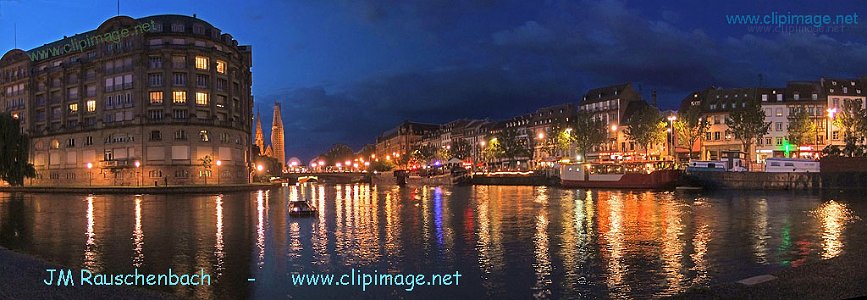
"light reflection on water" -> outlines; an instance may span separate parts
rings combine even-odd
[[[867,229],[856,224],[867,211],[867,204],[853,196],[829,199],[813,194],[767,193],[728,193],[689,195],[666,192],[569,190],[546,187],[480,186],[466,187],[414,187],[309,184],[247,193],[175,196],[0,194],[0,245],[36,255],[61,264],[109,272],[128,272],[137,267],[146,272],[194,272],[201,268],[214,275],[215,286],[203,288],[174,287],[163,290],[184,297],[217,298],[339,297],[361,292],[359,287],[292,287],[287,274],[309,272],[347,272],[352,271],[431,274],[461,272],[463,276],[460,287],[417,287],[414,292],[403,291],[403,287],[374,287],[363,294],[372,297],[485,297],[504,298],[651,297],[675,294],[693,286],[732,281],[815,260],[833,258],[864,244],[852,242]],[[315,218],[288,217],[288,201],[306,199],[322,211]],[[249,284],[246,278],[256,278],[256,284]]]

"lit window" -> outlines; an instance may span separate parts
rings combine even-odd
[[[68,105],[70,114],[71,113],[75,113],[78,112],[78,103],[73,103]]]
[[[150,103],[153,104],[162,104],[163,102],[163,92],[158,91],[154,91],[149,93],[150,97]]]
[[[209,95],[208,93],[198,92],[196,94],[196,105],[203,106],[207,106],[209,103]]]
[[[173,91],[173,103],[178,104],[185,104],[186,102],[186,92],[184,91]]]
[[[196,56],[195,60],[196,66],[197,69],[206,70],[208,69],[209,61],[210,60],[206,57],[200,56]]]
[[[96,101],[94,100],[90,100],[86,101],[86,106],[87,112],[94,112],[96,109]]]
[[[221,60],[217,60],[216,63],[216,71],[221,74],[225,74],[226,72],[226,62]]]
[[[209,140],[208,131],[206,130],[201,130],[200,133],[200,137],[202,142],[208,142]]]

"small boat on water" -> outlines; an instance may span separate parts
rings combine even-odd
[[[318,209],[314,206],[311,205],[308,201],[304,200],[299,200],[297,201],[289,201],[289,215],[294,217],[298,217],[311,216],[318,214]]]
[[[674,168],[674,163],[670,161],[633,161],[631,162],[607,162],[567,164],[561,165],[560,170],[561,185],[566,187],[589,188],[618,188],[641,189],[661,189],[674,187],[680,175],[681,171]]]

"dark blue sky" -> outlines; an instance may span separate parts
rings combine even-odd
[[[299,156],[304,162],[336,142],[346,142],[357,149],[380,133],[406,119],[427,122],[443,122],[462,117],[503,119],[549,105],[578,101],[584,92],[592,87],[632,81],[648,99],[651,89],[658,90],[660,106],[672,109],[688,92],[708,86],[755,86],[761,73],[769,85],[782,85],[789,80],[814,80],[821,76],[838,77],[862,76],[867,65],[867,48],[863,47],[867,29],[862,25],[845,27],[842,32],[818,33],[753,33],[744,25],[728,25],[726,14],[858,14],[858,21],[867,10],[858,1],[833,3],[794,1],[730,1],[709,4],[702,1],[557,1],[433,0],[209,1],[126,1],[121,1],[121,14],[137,17],[159,14],[194,14],[253,47],[254,94],[268,136],[273,101],[281,101],[286,132],[287,157]],[[0,0],[0,53],[13,48],[13,24],[17,24],[17,47],[27,50],[57,39],[96,28],[103,21],[116,15],[116,0]]]

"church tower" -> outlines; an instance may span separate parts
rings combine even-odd
[[[265,147],[263,134],[262,130],[261,119],[261,117],[257,110],[256,118],[255,139],[255,145],[258,147],[259,151],[258,155],[260,156],[264,156],[265,152]]]
[[[286,162],[285,156],[284,137],[284,129],[281,114],[280,106],[279,102],[275,102],[274,109],[274,113],[271,137],[272,151],[273,149],[272,157],[278,160],[278,162],[285,166]]]

